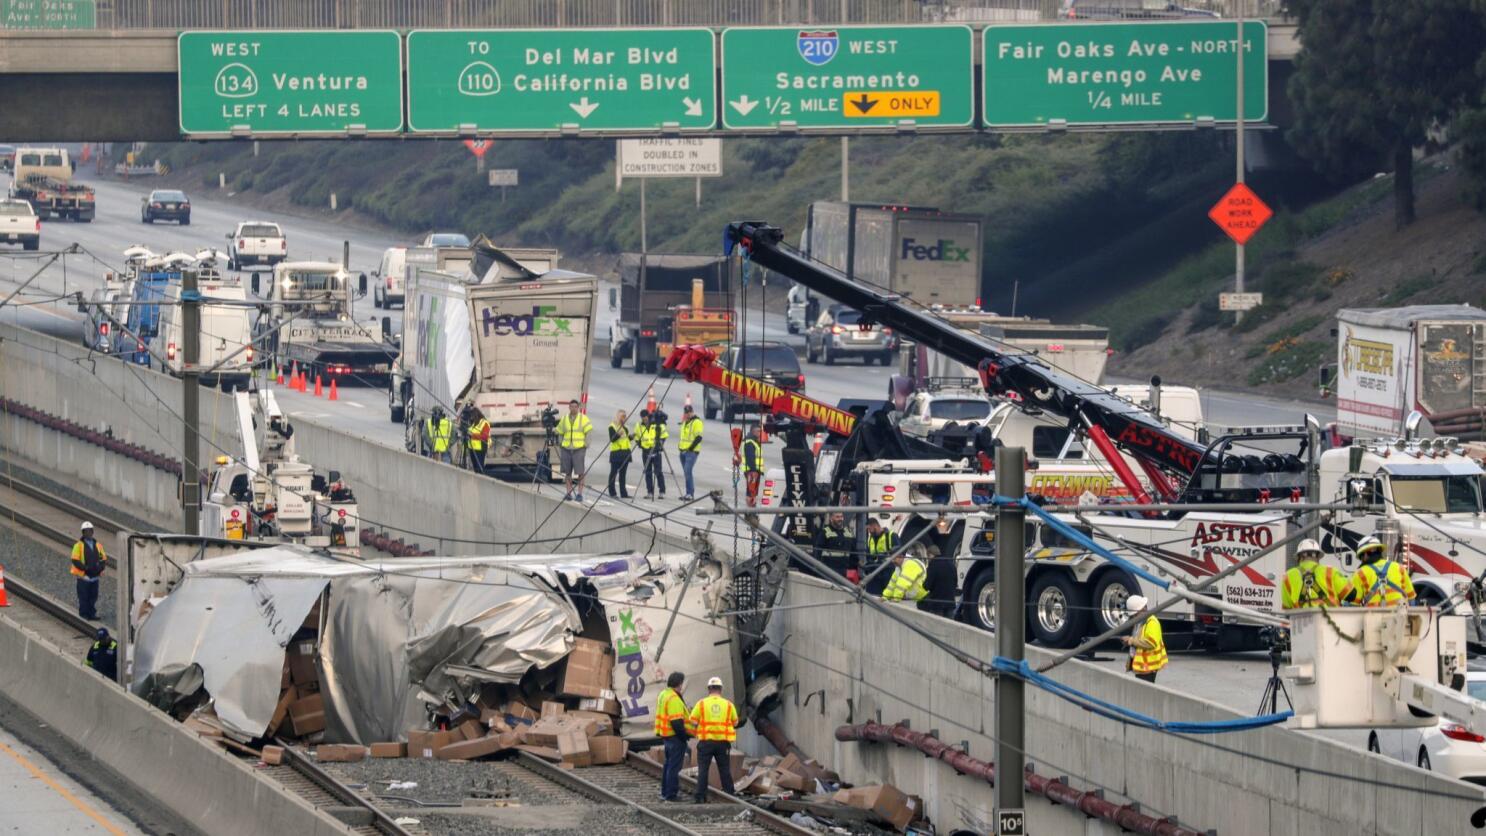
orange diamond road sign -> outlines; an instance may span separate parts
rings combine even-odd
[[[1273,215],[1272,211],[1245,183],[1237,183],[1218,201],[1208,213],[1209,217],[1237,243],[1243,246]]]

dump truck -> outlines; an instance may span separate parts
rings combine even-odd
[[[270,317],[260,317],[255,326],[255,343],[263,349],[264,358],[274,358],[281,368],[295,365],[312,379],[319,376],[326,385],[335,380],[386,385],[396,351],[388,344],[386,331],[377,335],[375,322],[359,323],[354,318],[353,303],[356,296],[366,295],[367,277],[361,273],[358,288],[354,288],[350,273],[340,263],[303,261],[281,262],[274,266],[270,288],[266,288]],[[256,272],[251,283],[255,294],[264,295]]]
[[[820,201],[810,204],[800,247],[805,255],[842,271],[848,276],[888,289],[921,305],[955,308],[979,307],[981,298],[982,224],[977,216],[944,212],[932,207],[833,201]],[[823,306],[811,291],[799,285],[790,290],[787,318],[790,333],[801,333],[812,324]]]
[[[1337,361],[1321,368],[1322,396],[1335,394],[1337,410],[1336,434],[1341,438],[1363,438],[1404,435],[1409,413],[1419,411],[1439,435],[1474,441],[1486,439],[1482,418],[1486,411],[1486,311],[1467,305],[1421,305],[1387,309],[1342,309],[1337,312]]]
[[[474,405],[492,426],[484,466],[486,474],[515,479],[549,479],[556,449],[555,426],[570,399],[586,405],[597,293],[597,277],[558,269],[537,273],[483,238],[473,244],[468,269],[456,274],[410,265],[407,293],[411,303],[405,316],[402,346],[389,395],[390,418],[404,424],[406,449],[427,454],[424,424],[436,407],[458,422],[466,406]],[[455,443],[453,453],[463,456],[463,445]]]
[[[23,147],[16,150],[13,178],[9,190],[9,198],[28,201],[39,217],[69,218],[81,222],[91,222],[95,216],[95,196],[92,188],[73,181],[74,165],[66,149],[51,147]]]
[[[654,374],[660,371],[666,357],[675,345],[704,344],[730,340],[734,332],[733,303],[727,260],[717,256],[623,253],[620,264],[620,317],[610,326],[610,367],[619,369],[629,360],[636,374]]]

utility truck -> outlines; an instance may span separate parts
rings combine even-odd
[[[636,374],[657,374],[673,346],[728,341],[733,335],[733,302],[727,260],[715,256],[623,253],[620,262],[620,316],[611,326],[609,338],[611,368],[620,368],[629,360]]]
[[[248,306],[246,292],[239,279],[221,276],[214,270],[200,270],[198,274],[198,291],[202,297],[199,307],[198,369],[211,372],[201,376],[200,383],[210,386],[220,385],[224,391],[247,387],[252,371],[256,354],[253,341],[253,309]],[[159,344],[163,347],[166,360],[165,371],[177,377],[184,371],[184,334],[180,284],[171,284],[166,288],[161,311]]]
[[[75,166],[66,149],[53,147],[21,147],[16,150],[14,171],[9,191],[9,198],[27,201],[39,217],[69,218],[81,222],[91,222],[95,216],[96,208],[94,190],[90,187],[73,181]]]
[[[390,418],[404,424],[406,449],[427,454],[425,423],[438,407],[462,430],[465,407],[473,405],[492,426],[484,464],[485,473],[513,479],[549,479],[556,450],[555,426],[571,399],[586,404],[598,284],[594,276],[557,269],[537,273],[483,238],[473,245],[469,266],[458,274],[409,266],[408,297],[412,302],[405,317],[402,347],[389,395]],[[455,443],[452,452],[462,457],[464,445]]]
[[[268,298],[270,316],[260,317],[255,325],[255,343],[282,367],[295,365],[312,379],[319,376],[326,385],[336,380],[384,386],[388,380],[395,351],[389,345],[385,325],[379,335],[375,320],[355,321],[353,301],[366,294],[367,280],[363,273],[356,288],[345,266],[331,262],[282,262],[274,265],[270,287],[262,289],[258,273],[253,274],[253,293]]]
[[[238,431],[243,453],[237,457],[219,456],[209,474],[207,495],[203,505],[203,536],[236,540],[250,539],[299,544],[327,549],[335,553],[359,558],[359,519],[354,495],[335,469],[322,476],[296,454],[292,428],[270,389],[264,388],[251,393],[240,389],[234,395]]]

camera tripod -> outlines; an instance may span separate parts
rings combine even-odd
[[[1274,714],[1279,712],[1279,697],[1283,694],[1286,706],[1293,710],[1293,703],[1282,679],[1279,674],[1282,654],[1279,642],[1272,641],[1269,650],[1271,673],[1260,701],[1256,715]]]

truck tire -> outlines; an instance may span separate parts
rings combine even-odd
[[[705,419],[709,421],[716,419],[718,413],[717,409],[704,401],[704,405],[703,410]]]
[[[817,360],[817,356],[812,343],[807,336],[806,345],[806,362],[809,364],[814,364]]]
[[[1112,569],[1101,574],[1094,586],[1091,601],[1091,608],[1093,621],[1089,629],[1096,635],[1115,628],[1125,621],[1125,602],[1128,597],[1138,592],[1139,586],[1124,572]]]
[[[149,214],[145,214],[142,218],[142,222],[144,223],[153,225],[154,221],[153,217]]]
[[[972,577],[966,588],[965,605],[962,611],[967,613],[965,620],[972,625],[989,632],[993,632],[995,627],[996,591],[994,561],[984,561],[985,567]]]
[[[1045,572],[1037,578],[1028,597],[1028,621],[1033,637],[1043,645],[1056,648],[1071,648],[1084,637],[1088,614],[1087,590],[1063,572]]]
[[[390,417],[390,422],[395,423],[403,423],[405,418],[405,407],[401,405],[393,405],[389,407]]]
[[[624,356],[611,350],[610,358],[609,359],[611,368],[617,369],[622,368]]]
[[[29,251],[37,251],[39,248],[39,238],[38,238],[23,242],[23,249]]]

